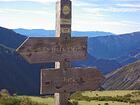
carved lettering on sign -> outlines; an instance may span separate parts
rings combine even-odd
[[[22,44],[22,46],[17,49],[17,53],[18,52],[30,63],[43,63],[50,62],[61,61],[65,61],[65,59],[70,60],[68,61],[84,59],[86,58],[87,50],[87,39],[86,37],[80,38],[76,37],[71,39],[68,43],[60,41],[60,38],[31,38],[33,37],[29,38]]]
[[[64,91],[69,93],[70,92],[80,91],[93,90],[97,89],[100,85],[104,78],[100,72],[97,69],[93,68],[69,68],[65,71],[66,70],[56,69],[57,70],[51,69],[46,69],[41,71],[41,94],[51,94],[59,92],[64,92]]]

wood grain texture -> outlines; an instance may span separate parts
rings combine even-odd
[[[61,93],[65,92],[69,93],[72,92],[79,91],[94,90],[98,88],[103,80],[104,80],[104,78],[100,72],[97,69],[93,68],[69,68],[65,69],[46,69],[41,71],[41,94],[46,94]]]
[[[43,63],[59,61],[70,61],[84,59],[86,58],[87,50],[87,38],[85,37],[82,38],[78,37],[72,38],[66,42],[66,40],[64,41],[59,38],[48,38],[44,37],[40,38],[32,38],[32,37],[30,38],[22,44],[22,46],[17,49],[17,52],[21,54],[29,63]]]

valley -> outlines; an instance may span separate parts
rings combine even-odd
[[[127,35],[115,36],[107,36],[89,37],[88,44],[88,55],[86,60],[80,61],[72,62],[72,67],[95,67],[101,71],[104,75],[107,75],[106,81],[108,81],[108,84],[104,83],[103,86],[104,89],[117,89],[114,87],[118,85],[112,84],[117,82],[113,82],[118,80],[117,84],[118,83],[122,85],[122,86],[116,90],[123,89],[128,89],[123,85],[128,85],[132,83],[133,81],[132,81],[128,78],[133,77],[131,75],[137,75],[137,77],[139,77],[139,73],[135,73],[135,70],[140,70],[139,67],[137,69],[133,69],[130,65],[131,71],[125,66],[131,64],[129,63],[134,63],[140,59],[139,55],[140,55],[139,45],[140,41],[140,35],[139,31],[134,33],[126,34]],[[40,69],[43,68],[51,68],[55,67],[53,62],[48,64],[33,64],[31,65],[27,62],[15,51],[18,46],[27,38],[27,36],[16,33],[12,30],[1,27],[0,28],[0,73],[0,89],[5,89],[9,90],[10,93],[16,93],[20,95],[39,95],[40,73]],[[125,70],[124,68],[128,69],[128,73],[130,73],[131,77],[127,76],[124,80],[123,74],[120,79],[119,76],[122,74],[123,70],[125,75]],[[140,85],[139,86],[139,82],[134,82],[135,83],[130,89],[139,89]],[[117,51],[120,56],[116,58],[116,53]],[[138,80],[140,79],[136,77],[134,81],[140,81]],[[95,53],[102,54],[97,56]],[[107,55],[114,55],[111,57],[105,55]],[[122,82],[120,81],[126,80],[128,81]],[[122,54],[124,50],[125,54]],[[130,42],[135,42],[133,43],[128,43]],[[117,72],[117,71],[121,71],[122,72]],[[22,87],[27,86],[24,88]]]

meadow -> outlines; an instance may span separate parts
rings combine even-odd
[[[93,91],[77,92],[71,95],[69,102],[73,103],[73,105],[140,105],[140,90],[134,90],[132,91],[128,90],[126,91]],[[3,90],[1,91],[0,92],[0,105],[54,105],[54,100],[53,96],[20,96],[15,94],[11,96],[7,90]]]
[[[127,90],[129,91],[93,91],[79,92],[75,93],[71,96],[71,100],[69,101],[76,103],[78,103],[78,105],[140,105],[140,91],[136,90],[135,91],[131,91]],[[54,101],[53,97],[48,96],[42,97],[28,96],[28,98],[29,98],[33,101],[40,103],[44,103],[48,105],[53,105]]]

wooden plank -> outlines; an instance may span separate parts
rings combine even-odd
[[[64,42],[58,38],[48,38],[44,37],[40,38],[32,37],[30,38],[28,38],[17,50],[17,52],[21,54],[29,63],[44,63],[48,62],[63,61],[68,61],[84,59],[86,58],[87,50],[87,37],[82,37],[84,38],[77,37],[73,38],[66,43],[64,40]]]
[[[45,69],[41,71],[41,94],[47,94],[60,93],[65,92],[69,93],[72,92],[79,91],[94,90],[98,88],[103,80],[104,80],[104,78],[100,72],[97,69],[93,68],[69,68],[64,70],[60,69]]]

